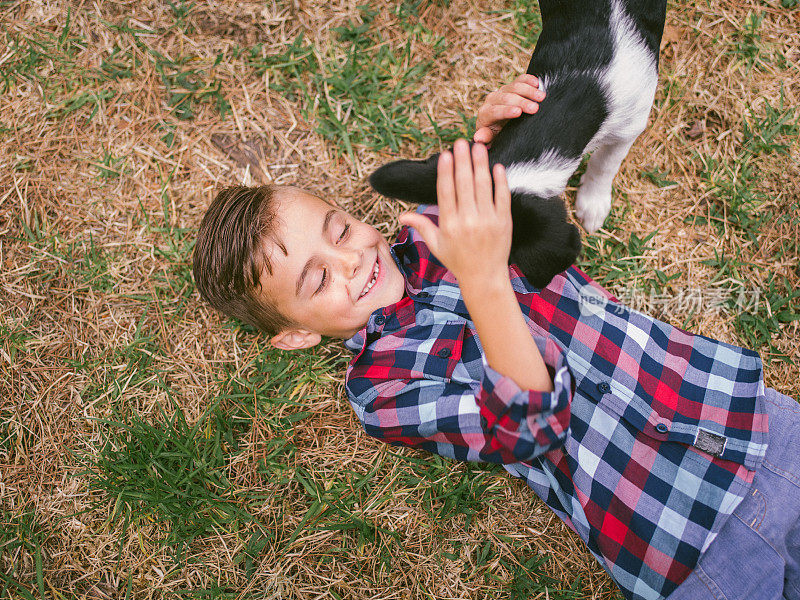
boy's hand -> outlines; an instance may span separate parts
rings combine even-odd
[[[492,283],[508,282],[509,277],[507,267],[511,244],[512,226],[510,207],[510,193],[503,166],[498,164],[494,168],[494,195],[486,147],[481,144],[472,145],[472,151],[464,139],[455,142],[453,153],[443,152],[438,160],[437,189],[439,212],[439,223],[438,227],[422,214],[408,213],[400,216],[400,223],[416,228],[433,253],[457,278],[461,286],[486,286]]]
[[[538,111],[539,106],[538,102],[544,99],[545,93],[538,89],[539,79],[532,75],[525,74],[518,77],[512,82],[503,86],[498,90],[489,94],[477,114],[476,131],[473,138],[474,141],[488,145],[492,142],[504,125],[511,119],[518,117],[523,113],[533,114]]]
[[[401,215],[400,222],[417,229],[434,254],[457,278],[465,305],[474,324],[488,364],[499,373],[510,378],[523,390],[553,391],[553,384],[546,366],[526,322],[510,282],[507,264],[511,246],[512,226],[510,207],[511,196],[502,165],[494,165],[494,197],[486,147],[475,143],[471,152],[466,140],[457,140],[452,153],[441,153],[438,164],[437,189],[439,210],[439,227],[423,215],[414,213]]]

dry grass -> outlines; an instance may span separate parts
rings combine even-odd
[[[334,198],[391,236],[402,208],[369,192],[364,175],[396,153],[353,142],[352,151],[317,127],[324,99],[342,121],[356,117],[331,87],[313,88],[314,73],[347,61],[337,28],[366,18],[353,1],[232,2],[82,1],[0,2],[0,90],[0,519],[0,588],[12,597],[165,598],[513,598],[514,566],[543,553],[552,557],[543,570],[566,588],[580,574],[579,598],[613,598],[613,585],[576,538],[521,484],[496,471],[442,463],[421,454],[388,448],[361,433],[342,391],[343,351],[337,343],[294,359],[269,351],[264,340],[226,322],[201,305],[188,270],[194,232],[216,189],[250,178],[211,143],[214,133],[257,141],[267,156],[264,177]],[[755,340],[768,361],[767,384],[800,398],[797,367],[777,356],[798,357],[800,301],[779,307],[781,297],[800,288],[798,97],[800,93],[800,11],[779,0],[718,1],[708,6],[671,2],[661,68],[661,85],[649,128],[636,144],[616,181],[617,198],[607,230],[587,243],[586,267],[615,291],[672,322],[735,344]],[[425,112],[441,127],[458,130],[491,90],[524,69],[529,51],[515,33],[524,2],[453,1],[420,4],[419,16],[401,25],[396,3],[376,2],[371,30],[399,55],[407,40],[414,62],[432,62],[398,100],[417,132],[397,135],[401,154],[418,155],[438,137]],[[210,495],[196,505],[200,529],[175,562],[175,548],[159,543],[176,523],[92,487],[86,465],[127,440],[125,430],[106,421],[119,418],[159,424],[177,408],[203,431],[181,437],[208,449],[207,478],[197,481]],[[707,310],[662,300],[715,286],[760,297],[760,313],[745,321],[734,309]],[[306,72],[283,79],[277,66],[258,73],[258,60],[283,53],[301,30],[311,51]],[[221,516],[230,505],[248,515],[226,522]],[[302,89],[322,89],[321,96],[304,98]],[[333,364],[307,371],[324,358]],[[189,458],[185,473],[201,467]],[[437,53],[439,36],[449,47]],[[311,414],[291,422],[303,408]]]

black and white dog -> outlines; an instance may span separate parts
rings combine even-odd
[[[610,210],[612,181],[635,139],[645,128],[656,90],[659,47],[665,22],[666,0],[540,0],[543,26],[527,71],[538,77],[547,96],[537,113],[517,118],[503,127],[489,150],[490,163],[505,164],[512,195],[513,239],[510,259],[536,287],[545,287],[554,276],[572,264],[579,254],[581,243],[578,229],[567,222],[565,208],[560,197],[585,152],[593,151],[577,193],[576,214],[588,232],[593,232],[601,226]],[[386,196],[424,204],[436,203],[436,165],[438,154],[424,161],[398,161],[382,166],[369,177],[375,190]]]

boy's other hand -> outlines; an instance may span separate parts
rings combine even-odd
[[[481,144],[473,145],[471,151],[468,142],[462,139],[455,143],[453,153],[443,152],[440,156],[437,169],[437,191],[439,210],[439,227],[422,214],[408,213],[400,216],[400,223],[416,228],[435,256],[456,276],[460,285],[469,284],[485,285],[509,277],[507,267],[511,244],[512,226],[510,207],[510,193],[503,166],[498,164],[494,166],[494,194],[486,147]]]
[[[539,108],[538,102],[544,99],[545,95],[544,91],[539,90],[539,81],[536,76],[525,74],[518,77],[512,82],[489,94],[477,114],[476,131],[472,141],[489,145],[507,122],[511,119],[518,117],[523,113],[532,114],[536,113]]]

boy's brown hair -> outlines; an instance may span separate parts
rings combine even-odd
[[[193,255],[193,275],[199,293],[211,306],[229,316],[240,320],[270,335],[275,335],[292,324],[272,306],[264,302],[260,280],[261,271],[265,268],[272,274],[272,267],[268,255],[264,250],[264,240],[271,239],[286,254],[286,249],[273,235],[279,186],[266,185],[258,187],[234,186],[221,190],[210,205],[201,223]]]

